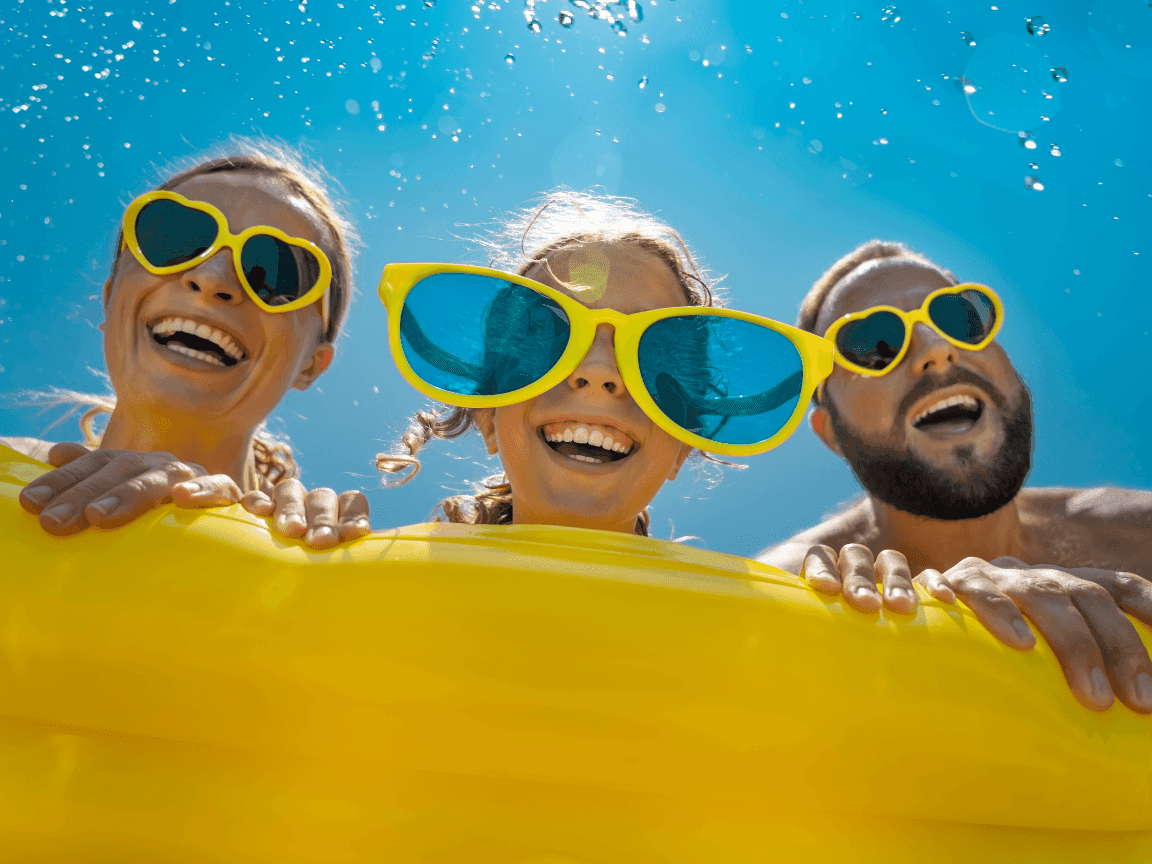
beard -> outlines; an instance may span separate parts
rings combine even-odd
[[[869,494],[898,510],[938,520],[972,519],[988,515],[1009,503],[1021,489],[1029,472],[1032,446],[1032,417],[1030,396],[1022,381],[1017,405],[1008,407],[1006,399],[985,380],[975,380],[1001,409],[1003,444],[985,464],[975,464],[970,446],[962,445],[954,450],[958,463],[968,470],[962,474],[929,464],[911,451],[868,442],[848,427],[830,398],[825,401],[838,442],[853,472]],[[958,382],[950,379],[936,382],[929,389],[936,389]],[[976,379],[972,373],[962,373],[962,380]]]

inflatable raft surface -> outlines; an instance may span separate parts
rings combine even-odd
[[[649,539],[573,529],[426,524],[394,529],[323,554],[271,536],[264,521],[235,508],[203,512],[161,508],[122,530],[52,538],[16,503],[20,487],[45,467],[0,447],[0,520],[6,563],[0,583],[0,861],[217,862],[503,862],[523,864],[793,861],[1152,861],[1152,722],[1120,705],[1096,714],[1075,702],[1048,647],[1018,653],[995,641],[966,609],[926,598],[915,615],[865,615],[810,590],[798,578],[752,561]]]

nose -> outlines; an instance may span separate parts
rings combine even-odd
[[[940,372],[956,361],[957,348],[923,323],[917,323],[914,327],[906,361],[910,363],[910,367],[917,374],[932,372]]]
[[[230,305],[238,305],[245,299],[242,287],[238,284],[231,251],[227,249],[223,249],[208,260],[182,274],[181,284],[192,292],[199,293],[209,302],[215,301]]]
[[[595,392],[605,392],[612,395],[621,394],[626,392],[615,358],[614,329],[609,325],[601,324],[598,328],[592,345],[580,364],[567,379],[571,389],[589,389]]]

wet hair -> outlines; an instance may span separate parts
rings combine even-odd
[[[854,275],[871,262],[885,262],[874,266],[882,266],[890,262],[909,262],[934,270],[953,283],[957,281],[953,273],[902,243],[875,239],[862,244],[841,258],[814,283],[801,303],[797,323],[800,329],[815,333],[820,314],[828,297],[836,287]]]
[[[342,212],[329,191],[334,182],[320,165],[307,161],[299,150],[269,139],[234,137],[229,143],[202,157],[185,159],[161,173],[168,176],[153,189],[171,190],[196,177],[231,171],[250,171],[272,178],[290,193],[306,201],[320,221],[322,227],[320,245],[331,263],[332,279],[328,290],[329,322],[324,335],[325,341],[335,342],[347,313],[353,288],[352,256],[361,243],[355,226]],[[269,492],[280,480],[299,477],[299,470],[287,440],[271,435],[262,423],[252,441],[255,477],[236,478],[241,484]],[[89,446],[99,446],[100,438],[92,423],[101,414],[111,413],[117,403],[115,395],[82,394],[72,391],[54,390],[46,394],[27,394],[46,407],[70,404],[75,407],[66,417],[87,406],[80,419],[81,429]],[[115,279],[123,245],[122,228],[117,235],[110,278]]]
[[[602,194],[557,191],[544,196],[536,203],[503,219],[494,230],[476,241],[488,255],[488,266],[524,276],[541,264],[551,272],[548,259],[557,254],[600,245],[624,245],[653,254],[666,264],[683,289],[687,306],[719,306],[715,281],[698,262],[679,233],[644,210],[632,199]],[[418,412],[401,438],[399,452],[377,454],[376,467],[386,474],[396,475],[408,469],[409,473],[393,485],[402,485],[419,472],[419,451],[433,439],[451,440],[478,428],[475,409],[444,406]],[[473,493],[443,498],[433,513],[433,520],[472,524],[512,524],[512,489],[505,474],[494,474],[474,485]],[[646,508],[637,518],[636,534],[648,536],[651,515]],[[702,458],[720,462],[704,453]]]

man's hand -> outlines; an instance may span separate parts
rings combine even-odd
[[[308,545],[318,549],[330,548],[341,542],[357,539],[370,533],[369,506],[366,497],[360,491],[347,491],[339,495],[331,488],[323,487],[308,491],[299,480],[291,479],[278,482],[271,497],[262,492],[250,492],[244,496],[241,503],[252,514],[272,517],[273,530],[288,537],[297,538],[302,537]]]
[[[1021,613],[1030,618],[1052,648],[1077,699],[1092,710],[1104,710],[1112,704],[1114,691],[1133,711],[1152,714],[1152,662],[1136,630],[1123,612],[1127,612],[1147,624],[1152,624],[1152,583],[1134,574],[1088,568],[1072,569],[1030,565],[1007,556],[987,562],[977,558],[966,558],[943,574],[928,569],[915,578],[937,599],[949,603],[961,598],[993,634],[1012,647],[1029,648],[1035,643]]]

